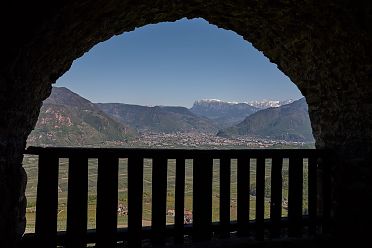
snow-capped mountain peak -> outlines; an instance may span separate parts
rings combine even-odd
[[[259,109],[265,109],[271,107],[279,107],[286,104],[292,103],[293,101],[292,99],[288,100],[281,101],[279,100],[269,100],[265,99],[261,100],[256,100],[244,102],[229,101],[225,101],[218,99],[201,99],[203,100],[199,100],[195,101],[194,105],[239,105],[237,104],[244,105],[249,105],[253,107],[255,107]]]
[[[203,100],[199,100],[195,101],[195,104],[211,104],[216,103],[229,104],[233,105],[231,104],[238,104],[238,102],[233,102],[225,101],[218,99],[201,99]]]
[[[293,101],[292,99],[288,100],[281,101],[277,100],[269,100],[263,99],[265,100],[257,100],[248,102],[249,105],[262,109],[264,109],[272,107],[280,107],[280,106],[292,103]]]

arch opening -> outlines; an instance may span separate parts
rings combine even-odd
[[[113,38],[109,41],[100,44],[89,53],[75,62],[74,66],[58,81],[57,86],[67,87],[84,96],[95,103],[101,103],[104,112],[130,126],[136,126],[136,123],[126,123],[124,118],[113,112],[113,106],[105,107],[105,102],[152,106],[176,106],[185,107],[195,114],[212,119],[218,130],[227,128],[242,121],[249,115],[268,106],[278,106],[304,97],[288,78],[284,75],[257,50],[235,33],[209,25],[204,19],[195,19],[191,21],[183,19],[175,23],[165,23],[156,29],[156,24]],[[225,120],[221,123],[210,113],[202,115],[198,109],[192,108],[193,103],[203,102],[203,99],[218,99],[227,104],[235,103],[237,108],[251,106],[257,108],[248,113],[241,112],[241,118],[237,118],[228,123],[228,116],[222,116]],[[306,135],[293,136],[293,140],[309,142],[313,140],[309,120],[299,120],[306,123]],[[268,138],[292,140],[289,128],[274,136],[266,135]],[[60,97],[56,93],[53,100],[47,103],[58,103]],[[43,145],[34,136],[31,140],[36,144]],[[73,98],[72,93],[66,92],[66,98]],[[253,100],[271,99],[276,101],[265,100],[261,103]],[[63,89],[55,89],[59,94],[63,94]],[[309,119],[306,115],[300,118]],[[164,34],[168,38],[161,38]],[[263,138],[266,134],[259,134]],[[293,129],[297,127],[287,127]]]
[[[63,88],[54,88],[51,97],[44,102],[36,128],[29,138],[29,146],[77,146],[171,148],[273,148],[304,147],[303,143],[312,142],[311,129],[309,119],[307,124],[306,137],[301,133],[289,135],[283,132],[267,137],[272,132],[279,132],[279,129],[261,134],[240,134],[241,138],[228,137],[226,132],[216,136],[217,132],[238,124],[251,114],[272,107],[280,107],[302,97],[291,81],[279,72],[275,65],[271,64],[263,55],[235,33],[219,29],[199,19],[192,21],[182,19],[177,25],[167,24],[158,29],[150,28],[136,30],[100,44],[78,60],[56,85],[72,89],[76,92]],[[68,162],[62,161],[60,165],[60,191],[58,230],[63,231],[66,227],[67,188]],[[126,181],[125,176],[118,181],[124,182],[118,196],[120,212],[118,226],[125,226],[127,222],[126,214],[127,208]],[[95,216],[96,187],[93,182],[89,187],[89,228],[95,228]],[[145,186],[144,211],[144,223],[151,224],[151,188]],[[236,160],[232,166],[233,181],[232,218],[236,221]],[[141,133],[134,143],[127,142],[132,133],[123,129],[121,124]],[[35,209],[35,192],[29,191],[28,211]],[[206,109],[206,105],[227,108],[215,118],[216,112]],[[218,221],[218,198],[214,197],[214,221]],[[151,175],[152,162],[148,160],[145,164],[145,175]],[[33,232],[33,212],[30,213],[27,231]],[[88,163],[92,171],[97,171],[98,160],[93,160]],[[121,161],[121,175],[126,175],[127,161]],[[31,159],[24,163],[27,172],[35,161]],[[218,182],[219,162],[214,163],[214,172]],[[160,36],[175,37],[174,39],[156,39],[156,32],[160,32]],[[186,211],[191,211],[191,190],[186,201],[189,205]],[[34,186],[34,178],[29,174],[30,181],[29,188]],[[157,94],[150,102],[132,102],[148,99]],[[192,178],[187,178],[188,188],[192,188]],[[91,174],[89,179],[97,181],[96,174]],[[266,217],[268,217],[269,202],[266,202]],[[169,98],[174,102],[156,102]],[[151,123],[155,117],[161,125]],[[185,166],[190,170],[192,163],[188,162]],[[153,115],[150,121],[144,117],[148,115]],[[87,95],[87,100],[76,94]],[[174,192],[168,192],[168,196],[174,197]],[[270,171],[268,171],[267,184],[270,180]],[[172,201],[168,210],[172,214]],[[139,52],[147,53],[147,56],[139,55]],[[103,124],[95,126],[95,120]],[[256,186],[252,183],[252,195]],[[219,186],[215,185],[214,190],[219,191]],[[234,115],[228,115],[230,111],[235,111]],[[222,97],[225,101],[213,99]],[[84,128],[76,131],[78,125]],[[179,49],[187,50],[178,54]],[[278,120],[270,120],[272,125]],[[152,42],[159,46],[151,47]],[[151,108],[145,105],[158,105]],[[256,101],[269,98],[273,100]],[[130,122],[125,118],[134,118]],[[174,161],[168,164],[174,167]],[[137,32],[137,37],[130,39]],[[173,47],[173,43],[181,43]],[[195,122],[200,126],[192,126]],[[171,29],[168,35],[166,29]],[[124,130],[124,136],[119,134]],[[248,61],[243,58],[251,57]],[[283,90],[291,93],[284,94]],[[160,95],[163,90],[166,94]],[[305,113],[308,119],[306,106]],[[204,32],[210,32],[209,36]]]

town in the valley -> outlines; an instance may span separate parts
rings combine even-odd
[[[217,136],[213,134],[207,133],[190,132],[186,133],[182,132],[169,133],[153,132],[142,132],[138,138],[127,142],[121,142],[111,143],[111,145],[127,147],[159,148],[183,148],[190,149],[194,148],[225,149],[251,148],[252,149],[291,147],[301,147],[301,148],[313,145],[309,143],[284,140],[276,140],[267,138],[257,137],[239,136],[241,137],[228,138]]]

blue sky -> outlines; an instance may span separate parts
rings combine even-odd
[[[191,107],[195,100],[212,98],[228,101],[243,101],[267,99],[280,100],[301,98],[301,94],[297,87],[262,54],[240,36],[233,32],[218,28],[202,19],[183,19],[176,22],[162,23],[154,25],[148,25],[112,38],[107,41],[98,44],[83,56],[75,61],[70,70],[57,80],[56,86],[64,86],[68,88],[93,102],[119,102],[152,106],[157,105],[173,105]]]

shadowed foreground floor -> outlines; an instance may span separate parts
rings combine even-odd
[[[241,248],[245,247],[256,248],[279,248],[283,247],[288,248],[302,247],[305,248],[326,247],[326,243],[329,243],[321,239],[297,239],[281,240],[277,240],[261,242],[255,241],[250,238],[231,238],[233,239],[216,240],[207,242],[203,242],[191,244],[177,245],[170,246],[168,247],[177,248],[189,247],[192,248],[203,248],[222,247],[226,247]]]
[[[152,243],[148,240],[142,242],[142,247],[150,247],[183,248],[208,248],[221,247],[243,248],[247,247],[252,248],[297,248],[297,247],[304,248],[332,247],[335,243],[329,238],[320,237],[314,238],[294,238],[280,239],[261,241],[257,241],[250,237],[251,238],[246,237],[242,238],[238,237],[231,237],[233,238],[221,239],[216,239],[209,241],[197,242],[197,243],[186,240],[184,244],[175,244],[171,241],[162,247],[162,245],[156,246],[150,244]],[[129,247],[124,244],[117,246],[119,247]]]

